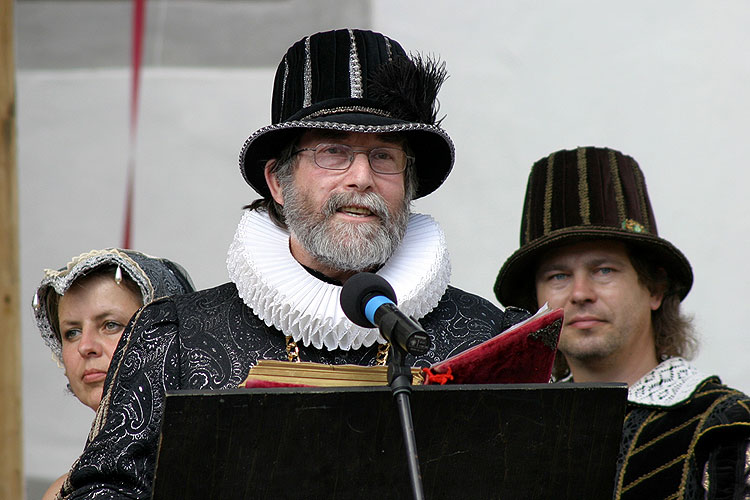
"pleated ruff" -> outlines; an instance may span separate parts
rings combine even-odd
[[[345,315],[339,303],[342,287],[324,282],[311,275],[293,257],[289,249],[289,233],[276,226],[265,212],[246,210],[239,223],[227,257],[227,269],[244,303],[269,326],[273,326],[304,345],[318,348],[350,350],[385,342],[377,328],[362,328],[352,323]],[[404,313],[419,319],[435,308],[446,290],[450,279],[450,263],[443,232],[436,221],[427,215],[412,214],[402,243],[389,261],[378,272],[395,289],[399,307]]]

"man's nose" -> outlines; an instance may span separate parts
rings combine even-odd
[[[353,154],[352,162],[347,172],[347,178],[349,185],[360,190],[365,190],[372,186],[373,182],[373,172],[370,165],[369,152],[365,151],[354,151]]]
[[[596,300],[596,293],[593,284],[588,276],[578,275],[574,275],[573,278],[570,300],[574,303],[592,302]]]

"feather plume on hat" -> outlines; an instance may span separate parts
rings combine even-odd
[[[423,57],[419,55],[413,55],[411,60],[404,57],[396,57],[389,63],[382,65],[372,79],[369,89],[371,98],[379,103],[395,117],[409,122],[429,124],[439,126],[443,119],[437,120],[439,105],[437,98],[440,89],[448,76],[444,62]]]

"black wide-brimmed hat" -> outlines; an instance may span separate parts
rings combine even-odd
[[[500,270],[494,288],[495,295],[502,304],[518,306],[533,310],[537,307],[535,296],[535,268],[541,255],[551,248],[580,241],[605,239],[621,241],[645,251],[645,255],[663,267],[674,284],[681,300],[688,294],[693,282],[692,269],[686,257],[672,244],[659,236],[643,173],[634,159],[613,149],[592,147],[580,147],[574,150],[561,150],[540,160],[533,165],[528,182],[521,223],[520,248],[508,258]]]
[[[367,133],[398,133],[406,137],[415,158],[415,168],[418,186],[415,198],[427,195],[439,187],[448,175],[454,163],[454,146],[449,136],[439,125],[437,118],[437,93],[446,76],[444,65],[421,57],[410,58],[398,42],[376,32],[352,29],[343,29],[313,34],[295,43],[281,60],[276,73],[273,91],[271,125],[261,128],[248,138],[240,153],[240,167],[245,180],[262,196],[269,197],[270,193],[264,177],[264,167],[267,160],[274,158],[304,129],[319,129]]]

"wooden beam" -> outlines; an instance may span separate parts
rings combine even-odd
[[[24,499],[22,438],[21,349],[19,245],[17,156],[16,151],[15,75],[14,52],[14,0],[0,0],[0,309],[0,403],[0,494],[1,499]]]

